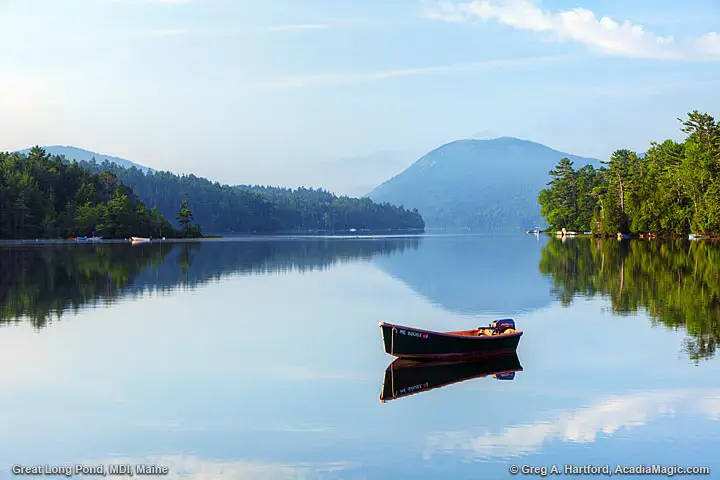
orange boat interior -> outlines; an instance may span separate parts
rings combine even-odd
[[[510,328],[507,329],[502,332],[498,332],[498,331],[491,328],[479,328],[471,330],[446,332],[446,333],[451,335],[466,336],[497,336],[506,335],[519,332],[519,330]]]

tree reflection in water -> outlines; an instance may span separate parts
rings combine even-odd
[[[688,335],[682,348],[693,361],[711,358],[715,353],[720,332],[720,244],[708,241],[666,240],[626,240],[577,238],[563,241],[553,237],[543,248],[539,265],[540,272],[553,280],[553,293],[564,306],[569,306],[576,295],[592,297],[601,295],[609,297],[613,313],[620,315],[634,314],[641,310],[646,310],[653,322],[673,329],[684,328]]]

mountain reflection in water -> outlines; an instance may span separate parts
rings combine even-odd
[[[413,290],[445,310],[464,315],[513,315],[530,312],[548,306],[553,302],[547,279],[538,273],[537,265],[540,248],[547,239],[544,235],[539,239],[525,235],[443,235],[425,237],[417,249],[402,254],[379,257],[373,261],[380,269],[409,286]]]

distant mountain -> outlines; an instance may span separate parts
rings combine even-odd
[[[548,173],[562,157],[569,157],[577,168],[588,163],[599,168],[600,160],[568,154],[537,143],[510,137],[501,137],[487,140],[468,139],[455,141],[444,145],[428,153],[405,170],[374,189],[368,195],[373,201],[390,203],[418,209],[426,223],[426,229],[467,230],[490,232],[511,231],[543,225],[537,198],[539,190],[545,187],[549,179]]]
[[[56,145],[54,146],[43,146],[42,148],[48,153],[52,155],[61,155],[70,160],[75,160],[79,162],[84,161],[89,161],[94,157],[97,163],[101,164],[106,160],[119,166],[125,168],[135,167],[144,172],[153,171],[153,169],[122,158],[110,156],[70,146],[62,146]],[[29,148],[19,151],[19,153],[26,154],[31,150]]]

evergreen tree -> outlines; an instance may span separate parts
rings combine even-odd
[[[550,173],[552,179],[548,188],[542,190],[538,197],[543,217],[554,228],[565,228],[591,229],[595,234],[612,235],[619,233],[653,233],[663,235],[686,235],[691,232],[703,234],[720,234],[720,126],[711,115],[692,111],[682,123],[682,131],[688,135],[683,143],[667,140],[661,143],[652,143],[650,149],[642,156],[626,149],[616,150],[598,171],[588,167],[573,173],[570,163],[564,159]]]
[[[186,192],[182,201],[181,202],[179,211],[176,213],[176,217],[180,226],[180,230],[185,237],[189,236],[191,228],[191,224],[193,217],[192,211],[188,208],[188,196],[187,192]]]

